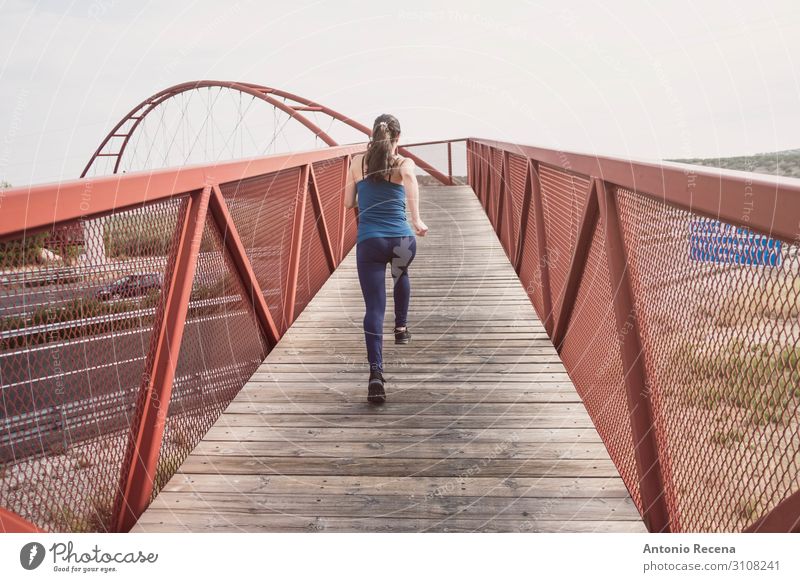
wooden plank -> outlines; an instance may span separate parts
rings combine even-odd
[[[463,404],[476,403],[525,403],[548,402],[581,402],[580,398],[574,391],[554,390],[547,392],[532,389],[512,388],[507,384],[501,387],[485,388],[473,386],[445,385],[437,390],[423,383],[392,390],[392,404],[431,403],[446,402]],[[351,383],[328,383],[324,386],[318,386],[302,383],[283,383],[279,389],[274,389],[276,383],[254,383],[248,387],[247,391],[239,394],[236,402],[289,403],[298,403],[326,401],[344,403],[362,403],[364,393]]]
[[[545,374],[553,376],[561,376],[564,380],[568,378],[562,364],[543,363],[539,362],[526,364],[506,363],[474,362],[477,366],[465,365],[456,358],[452,359],[456,362],[447,366],[445,374],[451,372],[455,375],[466,374],[473,374],[476,369],[485,374],[515,373],[520,374]],[[354,367],[366,366],[365,363],[343,366],[339,363],[318,363],[272,363],[269,367],[261,366],[256,373],[276,375],[295,373],[299,370],[306,374],[310,373],[317,374],[320,380],[330,377],[353,371]],[[414,362],[413,369],[416,374],[441,374],[442,365],[435,363],[425,364]]]
[[[424,381],[429,383],[458,381],[463,382],[497,379],[499,372],[477,372],[472,369],[455,369],[448,366],[445,371],[425,373],[407,372],[402,369],[385,369],[384,376],[389,383],[402,376],[402,382],[417,382]],[[302,365],[290,372],[254,372],[253,380],[279,382],[295,380],[307,380],[311,375],[317,382],[326,381],[329,377],[302,371]],[[564,373],[531,372],[527,374],[522,373],[518,374],[505,373],[503,377],[503,382],[509,382],[528,383],[532,381],[543,383],[552,382],[564,382],[569,380],[568,374]],[[365,385],[367,373],[354,365],[352,368],[336,375],[338,379],[351,379]],[[366,367],[366,363],[359,366]]]
[[[446,458],[437,459],[403,458],[406,454],[402,449],[396,456],[364,458],[343,456],[339,458],[319,457],[281,457],[235,456],[231,455],[206,457],[196,454],[191,454],[181,467],[181,472],[192,474],[204,473],[222,476],[227,475],[319,475],[332,476],[347,475],[393,477],[412,475],[416,477],[432,476],[441,477],[474,473],[494,477],[584,477],[615,477],[619,474],[610,459],[512,459],[489,457],[479,458]],[[343,446],[343,455],[347,454],[347,446]]]
[[[452,358],[462,364],[516,364],[520,363],[533,364],[561,364],[557,354],[510,355],[506,354],[464,354],[457,352],[434,350],[424,350],[413,354],[406,354],[408,358],[413,357],[415,363],[422,364],[435,364]],[[315,364],[324,364],[328,365],[340,362],[343,358],[328,351],[306,349],[296,353],[288,354],[276,357],[272,366],[276,366],[275,370],[280,370],[280,365],[291,365],[306,364],[312,358]],[[519,362],[522,358],[525,362]]]
[[[575,531],[644,532],[644,527],[625,486],[589,418],[560,359],[472,190],[463,187],[423,188],[421,201],[430,236],[418,239],[418,254],[410,268],[412,293],[409,323],[413,338],[410,345],[396,346],[392,340],[392,283],[387,269],[387,312],[383,330],[388,402],[381,408],[366,403],[367,366],[362,325],[364,303],[358,283],[354,252],[348,255],[142,516],[134,531]]]
[[[360,441],[344,442],[315,442],[257,441],[201,441],[193,451],[193,455],[270,456],[305,457],[342,457],[345,453],[348,457],[363,458],[402,456],[407,458],[430,459],[468,458],[479,459],[486,457],[535,459],[578,459],[607,460],[607,451],[602,443],[526,442],[512,442],[500,447],[497,443],[479,442],[438,441],[423,441],[407,443],[368,443]]]
[[[247,496],[257,494],[284,496],[301,494],[326,495],[389,495],[426,497],[431,495],[513,498],[527,497],[546,498],[627,498],[626,491],[619,477],[608,478],[544,477],[533,478],[525,477],[454,476],[442,477],[409,476],[403,477],[371,476],[308,476],[264,475],[252,474],[229,476],[223,479],[210,474],[178,474],[174,476],[162,491],[173,494],[179,499],[181,495],[202,497],[203,494],[220,494],[233,493]]]
[[[517,436],[519,440],[529,442],[574,442],[578,440],[582,442],[601,442],[595,428],[543,428],[515,429],[511,431],[505,428],[469,429],[450,427],[444,429],[395,427],[367,428],[321,426],[314,428],[282,427],[261,426],[257,427],[227,427],[222,421],[223,416],[207,433],[203,440],[228,441],[232,440],[265,441],[284,440],[291,442],[332,441],[338,442],[349,441],[376,443],[389,442],[415,442],[425,439],[441,441],[455,440],[469,442],[476,440],[493,443],[510,441],[510,432]]]
[[[528,382],[507,382],[497,383],[473,381],[467,383],[442,381],[434,385],[417,382],[406,382],[399,378],[395,382],[395,394],[410,390],[421,391],[428,391],[453,397],[482,393],[498,395],[505,391],[512,391],[511,398],[516,394],[521,397],[539,394],[541,398],[546,399],[551,395],[570,395],[575,399],[580,400],[569,382],[548,382],[544,383]],[[242,398],[255,399],[260,396],[269,398],[291,393],[306,394],[314,390],[336,390],[340,392],[347,388],[359,389],[363,386],[356,386],[349,380],[338,378],[321,385],[313,379],[306,378],[294,382],[252,381],[239,392]]]
[[[391,415],[440,416],[461,417],[474,416],[513,417],[520,416],[528,418],[542,414],[556,412],[560,415],[571,413],[579,415],[584,411],[581,403],[544,402],[528,404],[516,403],[503,404],[475,403],[465,404],[442,402],[419,404],[404,404],[392,403],[391,407],[384,407],[385,411],[377,412],[366,406],[361,407],[339,402],[275,403],[270,402],[258,403],[237,400],[231,403],[225,413],[268,415],[276,414],[331,415],[345,415],[353,413],[361,413],[382,418],[386,415],[386,411],[391,411]]]
[[[240,514],[256,515],[268,519],[269,514],[288,514],[330,517],[357,517],[379,519],[383,516],[414,519],[427,518],[470,517],[489,520],[501,514],[505,520],[517,519],[521,520],[532,515],[549,520],[566,520],[579,517],[588,520],[614,520],[618,515],[627,513],[633,506],[629,498],[587,497],[540,497],[442,496],[433,494],[420,496],[355,494],[351,495],[277,495],[254,493],[243,494],[231,493],[194,495],[165,493],[157,502],[156,506],[166,512],[179,511],[183,514],[209,514],[209,504],[215,508],[214,513],[233,517]]]
[[[224,426],[259,427],[266,425],[272,427],[302,427],[315,428],[327,425],[360,428],[402,426],[406,428],[467,428],[478,429],[503,427],[510,435],[514,430],[534,427],[557,428],[593,428],[592,423],[585,414],[566,415],[540,414],[535,417],[505,417],[499,418],[495,416],[483,417],[472,415],[461,418],[434,416],[414,416],[379,414],[321,415],[290,414],[260,415],[237,414],[233,413],[224,415]]]
[[[534,518],[503,520],[502,516],[489,519],[470,519],[457,517],[408,519],[383,516],[378,520],[371,518],[310,517],[294,515],[270,515],[267,521],[260,515],[239,514],[234,517],[227,515],[219,515],[209,512],[205,515],[187,514],[175,511],[167,512],[154,510],[145,514],[140,522],[132,531],[137,532],[168,533],[207,532],[269,533],[356,532],[405,533],[414,532],[465,533],[477,532],[486,533],[510,532],[527,533],[558,533],[567,532],[590,533],[647,533],[641,521],[605,520],[590,521],[580,520],[547,520]]]

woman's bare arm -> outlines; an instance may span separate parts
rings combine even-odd
[[[356,191],[356,180],[353,174],[353,167],[352,160],[356,158],[354,156],[351,160],[351,164],[349,168],[345,185],[344,202],[344,206],[347,208],[353,208],[357,206]]]
[[[411,223],[417,235],[424,237],[428,230],[427,226],[421,219],[419,211],[419,188],[417,179],[414,171],[415,165],[412,159],[406,158],[399,167],[407,197],[408,206],[411,217]]]

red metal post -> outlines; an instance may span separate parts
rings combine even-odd
[[[494,190],[494,178],[493,153],[492,148],[486,148],[487,157],[485,162],[487,171],[486,176],[486,199],[487,211],[490,221],[497,231],[497,219],[496,194]]]
[[[276,344],[280,337],[279,331],[274,321],[250,262],[230,214],[222,193],[218,185],[214,185],[211,197],[209,201],[209,211],[221,233],[224,245],[232,261],[246,293],[253,308],[264,338],[270,348]]]
[[[1,507],[0,508],[0,532],[7,533],[41,533],[44,531],[15,513]]]
[[[589,184],[588,191],[580,224],[575,248],[572,255],[567,277],[563,287],[561,307],[556,320],[552,337],[553,344],[560,351],[572,312],[580,283],[585,269],[592,238],[598,218],[598,197],[596,180],[592,179]]]
[[[481,205],[484,207],[481,189],[482,185],[482,162],[480,153],[481,147],[478,143],[473,143],[473,160],[474,164],[473,173],[473,182],[472,186]]]
[[[480,202],[482,203],[480,188],[481,186],[481,170],[480,145],[474,142],[473,143],[473,153],[472,157],[473,161],[472,182],[472,188]]]
[[[504,235],[504,247],[509,261],[513,261],[516,248],[515,246],[513,224],[514,219],[513,204],[513,194],[510,181],[510,165],[508,152],[503,152],[501,160],[502,166],[500,172],[500,194],[504,208],[503,225]]]
[[[485,182],[487,162],[484,156],[486,147],[479,144],[477,147],[476,156],[476,166],[478,173],[476,180],[481,193],[481,201],[486,209],[485,199],[486,201]]]
[[[490,167],[490,162],[488,157],[490,150],[488,146],[484,146],[482,149],[482,173],[481,180],[482,200],[485,211],[491,222],[492,216],[491,206],[490,177],[491,170]]]
[[[300,179],[300,186],[298,197],[295,201],[289,255],[289,267],[287,281],[287,285],[284,308],[284,319],[287,327],[291,325],[295,318],[295,307],[297,284],[299,273],[300,252],[302,247],[303,227],[310,170],[310,163],[302,167]]]
[[[339,236],[337,243],[337,263],[341,263],[344,257],[344,244],[346,220],[346,213],[347,209],[344,205],[344,199],[351,162],[351,155],[347,154],[344,159],[345,161],[342,176],[342,183],[340,191],[341,192],[338,212]]]
[[[511,229],[512,220],[511,222],[512,211],[510,207],[511,202],[508,184],[507,183],[507,153],[503,152],[501,156],[500,168],[493,168],[493,172],[498,175],[496,191],[497,204],[494,222],[494,226],[503,248],[510,260],[512,259],[511,245],[511,241],[513,234]]]
[[[643,521],[650,532],[670,532],[670,520],[665,498],[663,478],[660,464],[643,350],[639,333],[639,323],[635,309],[635,303],[627,272],[627,256],[614,193],[614,188],[599,178],[594,178],[595,190],[600,201],[600,212],[605,228],[605,247],[612,292],[613,302],[623,368],[623,373],[630,419],[643,513]]]
[[[744,532],[751,533],[800,533],[800,491],[797,491],[782,501],[768,513],[744,530]]]
[[[489,181],[489,189],[492,193],[492,222],[496,231],[500,220],[500,183],[499,170],[494,163],[494,149],[490,153],[491,156],[489,164],[489,174],[491,177]]]
[[[479,171],[478,146],[473,140],[471,143],[471,155],[472,165],[468,172],[469,176],[470,184],[474,191],[477,192],[478,184]]]
[[[512,260],[516,272],[519,274],[525,249],[528,222],[532,203],[532,194],[533,190],[532,183],[532,166],[534,162],[531,160],[527,160],[525,181],[524,184],[524,190],[521,208],[519,231],[516,243],[516,248]]]
[[[502,157],[501,159],[501,167],[498,172],[494,167],[492,167],[493,173],[499,173],[501,176],[498,182],[498,186],[496,192],[496,211],[493,222],[493,225],[504,251],[508,254],[505,238],[506,238],[505,219],[506,212],[505,203],[504,189],[502,176],[503,172],[502,163]]]
[[[179,225],[178,240],[169,263],[172,267],[165,277],[168,287],[161,307],[163,315],[158,329],[154,329],[151,338],[151,348],[148,354],[147,373],[139,393],[141,414],[138,425],[130,434],[125,459],[131,459],[131,465],[122,471],[117,502],[116,531],[128,532],[148,505],[153,491],[161,446],[171,395],[173,380],[178,360],[193,281],[212,188],[207,185],[201,192],[190,195],[183,224]]]
[[[539,170],[539,163],[531,160],[529,168],[531,196],[536,224],[537,245],[538,253],[537,259],[540,276],[540,281],[542,292],[542,302],[544,313],[544,326],[549,335],[553,339],[554,317],[552,306],[552,293],[549,272],[550,261],[548,251]]]
[[[449,185],[453,185],[452,157],[452,142],[448,141],[447,143],[448,161],[448,171]]]
[[[466,150],[466,158],[467,184],[474,189],[474,142],[471,140],[467,140],[465,144]]]
[[[485,211],[491,222],[489,184],[489,163],[486,154],[488,150],[488,146],[481,146],[479,154],[480,164],[480,178],[479,182],[480,192],[480,198]]]
[[[329,232],[323,210],[319,191],[312,165],[309,165],[310,181],[310,187],[309,194],[311,199],[316,222],[321,239],[323,248],[330,271],[333,272],[336,267],[336,259],[329,234]]]

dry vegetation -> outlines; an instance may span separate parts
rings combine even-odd
[[[800,177],[800,149],[795,149],[766,153],[760,153],[749,156],[740,156],[724,158],[693,158],[672,160],[679,162],[714,167],[790,177]]]

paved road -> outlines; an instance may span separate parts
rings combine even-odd
[[[61,438],[64,424],[83,429],[70,431],[72,439],[80,440],[81,433],[94,434],[127,426],[127,415],[130,411],[143,374],[151,333],[149,328],[78,339],[0,353],[0,409],[5,425],[0,437],[0,461],[14,456],[18,458],[41,451],[40,437],[47,441],[50,433],[54,439]],[[248,358],[249,347],[238,337],[242,330],[250,330],[254,324],[240,303],[233,308],[237,313],[193,318],[187,324],[176,375],[176,390],[202,398],[211,386],[210,375],[224,376],[242,385],[250,376],[238,377],[242,367],[252,372],[262,359]],[[213,383],[217,386],[231,384],[218,378]],[[98,431],[100,424],[106,430]]]

